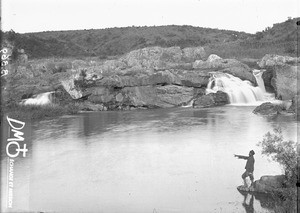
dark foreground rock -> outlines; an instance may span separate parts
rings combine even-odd
[[[196,108],[202,108],[209,107],[220,106],[224,105],[229,104],[229,98],[227,94],[223,92],[219,91],[216,93],[212,93],[205,95],[199,97],[194,100],[193,107]]]
[[[254,183],[254,191],[260,193],[273,193],[277,191],[279,191],[286,187],[286,179],[284,175],[277,175],[275,176],[262,176],[258,181],[257,179]]]
[[[257,114],[265,116],[273,116],[278,115],[281,111],[282,113],[283,109],[282,106],[276,105],[271,103],[271,102],[267,102],[262,104],[261,105],[256,107],[253,112],[255,114]]]
[[[281,192],[286,189],[287,186],[286,181],[286,177],[283,175],[278,175],[272,176],[266,175],[268,176],[262,176],[260,179],[255,181],[253,185],[254,186],[247,187],[243,185],[237,187],[238,190],[244,192],[255,193],[268,194],[277,193]]]

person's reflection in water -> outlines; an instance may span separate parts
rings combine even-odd
[[[243,204],[242,204],[246,211],[246,213],[254,213],[254,206],[253,208],[254,196],[252,194],[248,193],[247,193],[245,194],[244,195],[244,199]]]

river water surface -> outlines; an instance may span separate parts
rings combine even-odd
[[[233,158],[234,154],[247,155],[250,149],[256,150],[254,178],[258,179],[263,175],[273,175],[282,173],[281,169],[278,164],[271,162],[265,157],[261,155],[261,150],[257,143],[262,139],[264,134],[278,126],[282,128],[285,138],[296,140],[296,129],[297,125],[292,116],[283,116],[275,118],[265,118],[252,114],[253,107],[224,106],[219,108],[205,109],[182,108],[132,111],[83,113],[75,116],[64,116],[59,118],[37,122],[27,122],[25,135],[29,150],[26,158],[16,159],[14,167],[14,185],[13,210],[19,212],[33,211],[46,212],[113,212],[132,213],[155,212],[159,213],[168,212],[251,212],[251,208],[258,212],[272,212],[272,208],[256,197],[249,205],[249,198],[244,196],[237,191],[236,187],[242,184],[241,175],[244,171],[246,161]],[[2,193],[5,193],[6,183],[5,178],[7,159],[2,156]],[[2,199],[2,206],[5,206],[5,199]]]

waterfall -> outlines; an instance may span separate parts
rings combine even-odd
[[[206,93],[214,93],[218,91],[222,91],[228,94],[229,98],[231,104],[255,104],[260,101],[264,101],[265,99],[264,93],[260,87],[254,87],[251,82],[247,81],[248,80],[244,81],[230,74],[217,72],[212,72],[210,77],[209,82],[207,86]]]
[[[21,104],[28,105],[47,105],[52,103],[52,94],[55,92],[51,91],[53,92],[48,92],[39,94],[32,98],[24,99],[21,103]]]
[[[257,83],[259,87],[262,91],[264,93],[266,93],[266,91],[263,79],[262,80],[262,75],[265,70],[260,70],[254,69],[253,72],[253,74],[256,79]]]

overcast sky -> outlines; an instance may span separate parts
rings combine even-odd
[[[20,33],[59,30],[96,29],[115,27],[137,26],[186,25],[224,29],[242,31],[252,33],[260,31],[273,24],[285,21],[289,17],[295,17],[299,16],[300,6],[299,0],[2,0],[1,10],[2,18],[2,30],[7,31],[11,29]]]

